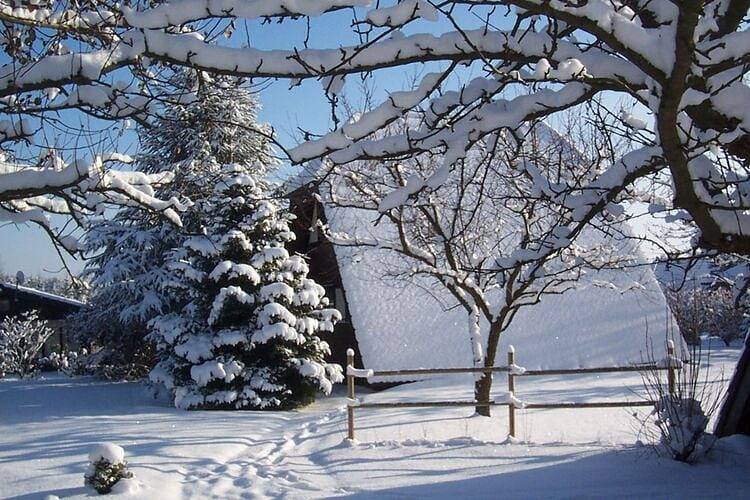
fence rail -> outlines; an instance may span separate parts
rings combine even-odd
[[[491,401],[487,402],[479,402],[470,400],[464,401],[430,401],[408,402],[394,402],[372,403],[358,403],[352,406],[356,408],[413,408],[436,407],[478,407],[501,406],[510,404],[504,401],[500,402]]]
[[[350,440],[355,439],[355,409],[413,408],[444,407],[477,407],[508,406],[509,416],[509,430],[508,435],[511,439],[516,437],[515,410],[519,408],[530,409],[572,409],[595,408],[638,407],[654,406],[655,402],[650,400],[630,401],[553,402],[524,403],[516,399],[515,377],[590,374],[628,372],[637,372],[659,370],[668,372],[669,393],[673,395],[675,391],[676,370],[680,369],[683,362],[674,356],[674,342],[667,341],[667,357],[661,362],[619,367],[606,367],[546,370],[525,370],[516,364],[515,351],[511,345],[507,355],[507,365],[490,367],[383,370],[368,370],[354,368],[354,350],[347,349],[347,435]],[[452,401],[414,401],[371,403],[363,402],[356,399],[354,382],[356,378],[392,376],[426,375],[470,373],[495,373],[502,372],[507,373],[508,395],[506,399],[499,401],[456,400]]]
[[[369,370],[372,372],[372,376],[395,376],[418,375],[452,374],[469,373],[481,373],[504,372],[510,371],[508,366],[501,366],[499,367],[449,368],[423,369],[382,370]]]
[[[529,403],[524,405],[523,409],[565,409],[569,408],[573,409],[578,408],[605,408],[628,407],[638,407],[653,406],[655,402],[648,400],[644,400],[640,401],[614,401],[592,402],[573,402],[551,403]]]

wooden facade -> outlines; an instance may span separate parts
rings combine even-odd
[[[324,209],[312,188],[302,187],[289,194],[290,210],[297,217],[292,226],[296,239],[289,249],[293,253],[298,253],[306,257],[310,270],[309,276],[326,289],[326,295],[334,306],[342,313],[342,319],[336,326],[333,334],[324,334],[320,336],[330,345],[332,353],[330,361],[346,366],[347,357],[346,352],[348,348],[354,348],[356,364],[363,366],[354,329],[347,305],[345,288],[342,281],[334,248],[332,244],[322,236],[316,226],[318,221],[326,223]]]

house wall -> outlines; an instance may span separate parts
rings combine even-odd
[[[345,366],[347,348],[355,349],[355,366],[363,366],[358,344],[346,301],[346,291],[343,286],[335,253],[332,244],[320,235],[318,230],[310,231],[318,219],[325,225],[326,221],[323,208],[313,195],[313,191],[307,188],[300,188],[289,195],[291,211],[297,218],[291,226],[297,238],[290,246],[290,252],[304,255],[307,259],[310,270],[309,276],[326,289],[326,294],[333,305],[342,313],[343,319],[337,324],[333,333],[324,333],[319,336],[328,343],[332,352],[329,361]]]

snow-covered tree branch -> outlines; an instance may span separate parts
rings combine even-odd
[[[287,1],[185,0],[123,4],[99,0],[83,2],[3,2],[0,10],[5,28],[3,49],[11,61],[0,69],[0,95],[5,97],[0,112],[11,118],[2,130],[6,139],[34,141],[41,123],[61,106],[115,121],[127,117],[148,123],[163,101],[175,98],[160,92],[156,83],[175,66],[249,77],[321,81],[327,92],[338,91],[348,75],[376,75],[387,68],[437,69],[412,88],[392,93],[369,112],[327,134],[288,152],[296,164],[325,157],[336,163],[369,158],[397,158],[422,152],[441,153],[444,159],[418,191],[428,191],[443,183],[478,140],[601,98],[610,106],[620,98],[639,106],[622,118],[631,129],[650,139],[648,149],[634,149],[591,181],[608,203],[627,192],[639,179],[661,168],[671,181],[672,203],[665,209],[685,213],[701,232],[697,242],[701,247],[746,254],[750,252],[748,191],[750,171],[750,116],[747,111],[750,40],[747,0],[688,1],[677,3],[667,0],[412,0],[373,2],[354,0]],[[232,33],[243,21],[262,31],[269,22],[283,22],[306,31],[308,21],[344,15],[350,11],[352,36],[317,47],[315,40],[278,40],[275,48],[234,44]],[[418,107],[432,114],[416,128],[373,139],[371,134]],[[566,198],[588,197],[586,186],[567,186]],[[605,202],[588,206],[592,215],[604,211]]]
[[[80,251],[78,239],[72,232],[56,229],[51,220],[52,214],[72,217],[81,228],[86,225],[84,217],[101,212],[108,206],[131,206],[158,212],[174,224],[181,224],[178,212],[184,208],[184,204],[176,198],[163,200],[155,196],[155,189],[171,181],[173,176],[168,172],[160,174],[146,174],[130,171],[109,169],[104,166],[108,162],[97,156],[90,162],[79,161],[67,165],[52,152],[40,166],[27,166],[0,162],[0,220],[19,224],[34,223],[44,229],[53,241],[70,254]]]

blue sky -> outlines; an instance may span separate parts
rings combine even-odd
[[[287,82],[279,81],[271,84],[260,96],[263,108],[260,115],[261,120],[272,124],[277,131],[280,140],[286,145],[293,145],[296,134],[296,128],[301,125],[319,131],[324,131],[329,123],[329,111],[319,83],[310,82],[289,91]],[[42,230],[34,226],[5,224],[0,224],[0,271],[11,274],[21,269],[28,275],[60,273],[63,269],[60,258]],[[300,23],[286,23],[282,25],[254,26],[249,27],[251,45],[261,48],[273,48],[276,41],[283,40],[283,47],[290,47],[292,43],[302,39],[304,31]],[[327,33],[345,33],[349,31],[341,28],[349,25],[344,16],[333,16],[315,24],[313,34],[319,45],[326,46]],[[67,262],[72,270],[79,271],[82,267],[82,262],[68,258]],[[238,43],[246,43],[245,33],[237,31]],[[132,146],[126,142],[122,148],[133,150]]]
[[[277,132],[277,138],[286,146],[294,145],[299,135],[298,126],[317,133],[325,132],[331,126],[330,109],[319,82],[309,81],[290,90],[287,81],[259,82],[269,84],[260,95],[262,106],[260,120],[271,124]],[[0,271],[13,274],[20,269],[28,275],[60,273],[63,269],[59,256],[43,232],[36,227],[9,225],[0,225]],[[248,27],[250,45],[260,49],[285,48],[300,45],[305,36],[305,23],[295,21],[261,26],[254,24]],[[335,48],[339,43],[354,44],[358,40],[350,28],[351,16],[347,11],[315,19],[311,25],[310,46],[318,48]],[[416,68],[412,71],[396,70],[381,71],[372,82],[377,97],[381,96],[388,90],[403,89],[409,80],[425,69]],[[434,23],[420,23],[413,29],[439,32],[450,28],[446,22]],[[357,80],[353,78],[345,85],[345,92],[356,104],[360,94]],[[244,28],[238,28],[232,39],[232,45],[247,44],[248,40]],[[68,264],[73,271],[80,271],[83,263],[67,258]]]

